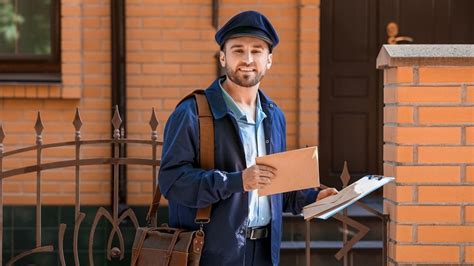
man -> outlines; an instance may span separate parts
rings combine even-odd
[[[200,265],[278,265],[282,224],[282,211],[299,214],[305,205],[338,192],[334,189],[327,189],[319,192],[313,189],[259,197],[258,190],[268,185],[275,178],[276,170],[268,166],[255,164],[255,157],[285,151],[286,147],[286,128],[284,115],[274,102],[259,89],[260,82],[272,64],[272,51],[279,41],[277,34],[266,17],[256,11],[245,11],[233,17],[216,33],[215,38],[220,47],[220,62],[225,71],[226,75],[213,82],[205,92],[214,118],[215,144],[215,169],[207,170],[199,168],[199,132],[195,98],[190,98],[180,103],[170,117],[165,128],[163,149],[159,179],[160,190],[169,201],[169,222],[171,226],[197,230],[198,226],[194,221],[197,209],[212,205],[210,223],[204,226],[205,242]],[[303,175],[304,171],[294,175]]]

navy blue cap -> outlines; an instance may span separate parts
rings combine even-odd
[[[275,30],[268,19],[262,14],[258,12],[254,11],[245,11],[236,15],[229,20],[220,30],[216,32],[215,39],[218,44],[222,48],[224,44],[227,40],[231,38],[242,37],[246,36],[258,38],[263,40],[267,42],[270,47],[270,52],[279,42],[279,38]]]

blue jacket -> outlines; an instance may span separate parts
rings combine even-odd
[[[199,132],[195,101],[193,97],[185,100],[179,104],[169,118],[164,131],[164,140],[159,177],[159,185],[162,192],[169,202],[169,226],[195,230],[199,228],[194,222],[197,208],[202,208],[212,204],[210,223],[204,226],[205,236],[205,242],[200,265],[214,265],[239,266],[244,265],[245,247],[246,240],[245,235],[248,212],[248,194],[243,190],[242,172],[246,167],[244,151],[237,122],[232,113],[228,110],[223,98],[218,79],[205,91],[214,118],[215,144],[215,169],[207,170],[199,168]],[[318,192],[313,189],[273,195],[270,197],[272,214],[271,227],[271,257],[274,265],[278,265],[281,239],[282,221],[282,212],[301,213],[302,207],[315,201]],[[259,89],[262,108],[267,117],[264,121],[264,126],[267,154],[282,152],[286,150],[286,122],[282,111]]]

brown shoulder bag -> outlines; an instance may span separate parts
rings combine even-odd
[[[195,223],[200,224],[200,230],[192,231],[164,226],[156,227],[151,226],[153,217],[155,217],[161,197],[162,196],[158,185],[154,194],[153,201],[149,209],[146,220],[147,222],[147,227],[139,227],[136,232],[134,242],[132,248],[132,253],[131,266],[144,266],[187,265],[198,266],[200,259],[204,243],[204,238],[203,225],[210,221],[211,206],[199,209],[196,214]],[[205,169],[210,169],[214,168],[214,129],[213,118],[205,95],[203,90],[197,90],[183,98],[195,97],[197,103],[197,107],[199,119],[200,145],[200,166]]]

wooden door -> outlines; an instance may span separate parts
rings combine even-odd
[[[320,157],[320,172],[322,184],[341,187],[339,176],[343,166],[343,162],[347,161],[353,181],[367,174],[382,174],[382,158],[383,94],[382,73],[375,68],[376,57],[382,45],[388,43],[387,26],[390,22],[398,28],[398,33],[393,37],[398,37],[399,43],[410,43],[409,38],[413,39],[413,44],[433,44],[474,43],[474,15],[470,15],[474,9],[474,1],[469,0],[321,0],[320,81],[320,138],[319,143]]]
[[[378,96],[377,83],[377,78],[375,74],[375,60],[377,53],[377,26],[376,22],[377,4],[376,0],[321,0],[321,48],[320,87],[320,139],[319,143],[320,173],[322,183],[331,186],[342,187],[339,178],[344,161],[348,161],[352,177],[359,177],[365,173],[370,172],[375,173],[380,172],[378,163],[380,159],[378,154],[379,142],[377,128],[380,114],[377,109]]]

